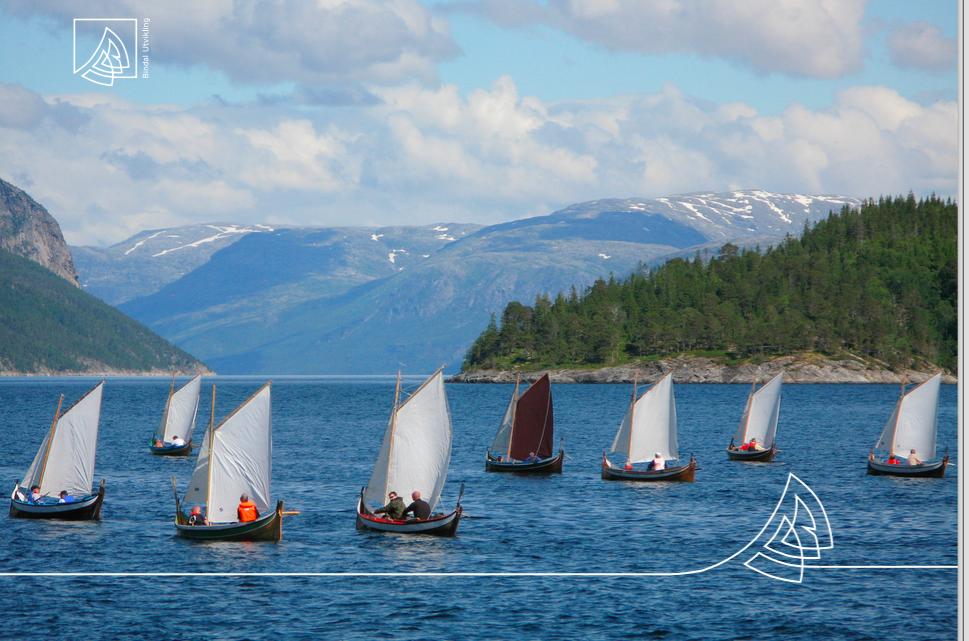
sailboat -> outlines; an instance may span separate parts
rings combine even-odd
[[[452,434],[450,415],[444,385],[443,367],[426,379],[406,400],[401,401],[401,379],[398,373],[391,416],[370,479],[361,492],[357,507],[356,528],[388,532],[455,536],[462,513],[461,502],[463,484],[454,510],[449,513],[434,513],[446,480],[450,457]],[[406,496],[417,490],[430,506],[431,515],[428,519],[397,520],[375,514],[370,506],[383,505],[390,491]]]
[[[879,439],[868,458],[868,474],[913,477],[943,477],[948,461],[948,453],[940,461],[933,461],[936,456],[937,414],[942,374],[935,375],[906,393],[904,382],[894,411],[885,426]],[[913,452],[920,463],[908,465],[908,460]],[[876,456],[876,452],[885,455],[884,460]]]
[[[679,465],[669,465],[669,461],[678,462],[676,407],[674,398],[672,375],[668,373],[637,399],[635,381],[629,407],[612,443],[611,452],[626,455],[624,467],[616,467],[610,461],[605,450],[602,457],[601,476],[607,480],[660,481],[678,481],[693,482],[697,465],[692,454],[688,463]],[[657,471],[649,469],[635,469],[633,465],[652,460],[656,453],[661,455],[666,463],[664,469]]]
[[[104,381],[89,391],[62,415],[61,411],[64,395],[60,396],[50,429],[22,480],[16,483],[11,497],[10,516],[18,518],[41,518],[71,520],[99,520],[106,485],[102,479],[97,490],[92,491],[101,403]],[[38,501],[31,498],[31,488],[38,487],[41,497]],[[62,503],[60,496],[62,492],[68,493]]]
[[[553,456],[554,416],[549,375],[545,373],[519,397],[520,375],[516,375],[515,388],[498,431],[486,455],[486,472],[538,473],[561,473],[564,457],[564,448]]]
[[[736,433],[727,449],[728,458],[732,460],[768,462],[772,461],[776,453],[776,432],[778,420],[783,373],[779,373],[757,390],[752,386],[742,418]],[[756,443],[757,447],[750,446],[751,443]]]
[[[162,419],[155,433],[150,450],[152,454],[167,456],[185,456],[191,454],[192,444],[192,436],[195,426],[201,388],[201,375],[197,375],[176,392],[174,388],[174,375],[171,383],[168,397]],[[180,445],[173,444],[172,440],[178,436],[185,442]]]
[[[276,502],[275,510],[271,508],[271,461],[272,457],[271,382],[267,382],[216,426],[214,419],[216,387],[212,387],[212,408],[209,423],[189,486],[182,501],[175,492],[176,512],[175,526],[177,535],[195,540],[252,541],[262,540],[279,541],[282,536],[282,519],[284,515],[282,500]],[[258,516],[254,521],[240,522],[237,510],[242,494],[248,495],[258,510]],[[205,525],[191,525],[189,516],[183,510],[183,506],[198,506],[204,509]]]

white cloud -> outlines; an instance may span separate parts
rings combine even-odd
[[[638,0],[550,0],[544,4],[533,0],[480,0],[452,5],[454,9],[481,12],[505,26],[545,24],[612,50],[651,53],[683,52],[724,58],[763,72],[778,72],[795,75],[827,78],[838,77],[860,68],[863,49],[862,20],[866,0],[668,0],[645,2]]]
[[[142,0],[87,0],[82,7],[85,16],[150,16],[152,32],[157,43],[157,61],[189,67],[201,65],[225,72],[230,79],[241,84],[320,83],[396,81],[401,75],[435,78],[434,64],[459,52],[443,19],[435,16],[416,0],[287,0],[271,3],[254,0],[208,0],[193,3],[153,2],[148,11]],[[67,28],[80,9],[76,4],[27,0],[13,0],[5,5],[5,10],[25,15],[41,13],[53,17]]]
[[[883,86],[846,88],[827,109],[812,109],[796,103],[777,115],[763,115],[742,101],[719,105],[690,97],[671,84],[654,94],[575,102],[547,102],[520,94],[512,78],[502,77],[491,87],[462,96],[454,86],[426,87],[419,84],[368,88],[381,99],[365,107],[304,109],[290,105],[140,105],[115,98],[104,100],[85,95],[48,97],[0,84],[0,95],[16,95],[26,115],[0,119],[0,176],[22,185],[60,221],[70,243],[112,242],[148,227],[215,221],[314,225],[431,223],[443,220],[489,222],[542,213],[573,202],[604,197],[660,196],[678,192],[756,188],[795,193],[838,193],[862,197],[907,192],[957,194],[957,103],[946,100],[922,106]],[[49,110],[70,109],[76,124],[66,128]]]
[[[946,37],[937,26],[920,21],[897,26],[891,32],[888,39],[889,52],[892,62],[899,67],[933,70],[946,70],[955,68],[957,61],[957,44],[955,38]]]

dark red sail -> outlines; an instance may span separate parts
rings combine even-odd
[[[523,461],[533,452],[542,459],[552,456],[553,440],[553,408],[548,374],[546,374],[530,386],[517,402],[510,451],[512,458]]]

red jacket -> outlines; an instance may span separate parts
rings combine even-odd
[[[240,502],[237,511],[239,522],[250,522],[256,520],[259,516],[258,510],[255,504],[251,501],[244,502]]]

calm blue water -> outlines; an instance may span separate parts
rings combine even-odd
[[[109,380],[104,396],[96,477],[108,480],[101,523],[64,523],[5,519],[0,571],[406,571],[679,571],[710,565],[746,544],[767,520],[791,470],[812,487],[827,508],[837,546],[824,554],[824,564],[957,564],[956,387],[943,385],[939,424],[939,452],[948,447],[953,462],[943,480],[910,480],[865,476],[865,458],[893,407],[898,387],[871,385],[785,385],[782,402],[778,462],[768,465],[729,463],[723,451],[743,411],[748,385],[677,385],[680,453],[695,453],[700,465],[695,484],[643,485],[600,481],[598,462],[627,406],[629,385],[555,385],[556,441],[563,438],[568,455],[563,475],[534,479],[483,473],[483,457],[512,390],[508,385],[448,385],[454,432],[451,472],[441,505],[450,509],[464,480],[466,518],[454,540],[360,533],[354,529],[354,504],[360,488],[367,480],[384,430],[393,393],[392,380],[277,380],[273,386],[274,494],[303,514],[286,520],[281,544],[197,544],[173,537],[171,475],[184,487],[195,462],[149,456],[146,443],[160,416],[167,392],[167,380]],[[958,574],[953,570],[809,570],[801,585],[780,583],[733,564],[696,576],[659,578],[218,578],[5,577],[5,638],[244,638],[585,639],[610,638],[700,639],[955,639]],[[72,402],[94,383],[75,379],[31,381],[0,381],[0,422],[5,438],[0,474],[9,486],[24,473],[50,421],[60,391]],[[263,382],[255,379],[219,379],[217,418],[225,415]]]

